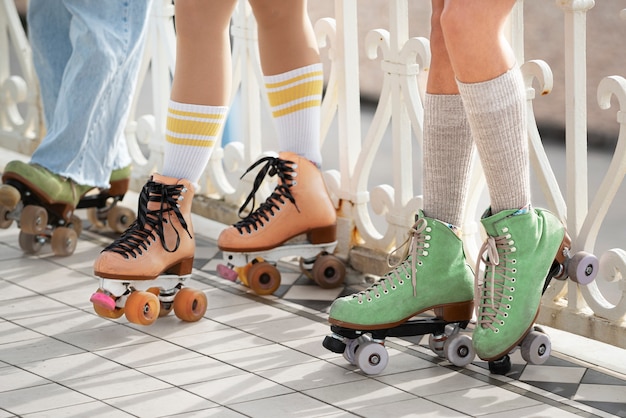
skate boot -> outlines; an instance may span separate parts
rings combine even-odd
[[[486,231],[488,237],[480,252],[480,259],[486,266],[482,284],[478,278],[479,274],[477,269],[476,287],[477,321],[472,340],[477,355],[484,360],[491,361],[503,358],[520,343],[531,329],[538,314],[544,286],[555,261],[561,263],[563,249],[569,245],[569,239],[560,220],[550,212],[540,209],[524,208],[519,210],[508,210],[492,215],[488,210],[481,221]]]
[[[372,330],[392,328],[405,322],[413,316],[434,308],[436,316],[449,322],[468,321],[472,318],[473,304],[473,272],[466,262],[462,241],[448,225],[434,219],[426,217],[420,212],[415,223],[409,232],[408,247],[405,259],[390,272],[366,290],[353,295],[340,298],[334,301],[330,309],[329,323],[341,327],[362,330]]]
[[[94,263],[94,274],[100,278],[100,288],[92,295],[91,300],[97,313],[102,316],[116,318],[124,313],[130,322],[146,325],[153,323],[158,316],[166,315],[173,308],[177,316],[186,321],[198,321],[206,312],[206,297],[203,292],[183,287],[184,283],[191,275],[195,249],[191,219],[191,208],[194,192],[193,186],[186,180],[180,180],[155,174],[144,186],[139,197],[138,218],[117,240],[104,249]]]
[[[19,244],[24,252],[32,254],[37,253],[48,240],[51,244],[53,252],[60,256],[68,256],[74,252],[78,236],[82,230],[82,221],[73,213],[81,197],[90,190],[92,186],[79,185],[70,179],[55,174],[41,166],[34,164],[28,164],[21,161],[11,161],[6,166],[2,179],[3,183],[0,187],[0,227],[8,228],[14,219],[20,226]]]
[[[311,277],[323,287],[336,287],[342,284],[345,273],[345,267],[337,258],[331,255],[336,245],[336,212],[327,193],[320,170],[312,162],[294,153],[284,152],[277,157],[265,157],[253,164],[247,171],[265,163],[254,181],[254,187],[240,210],[240,215],[251,202],[254,210],[254,196],[266,175],[278,175],[278,183],[273,193],[255,210],[239,222],[222,231],[218,239],[218,246],[223,252],[228,265],[222,265],[217,269],[221,276],[234,281],[238,279],[259,294],[272,294],[280,284],[280,274],[274,265],[278,259],[288,256],[300,256],[313,266]]]

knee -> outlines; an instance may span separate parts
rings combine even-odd
[[[453,7],[447,7],[438,15],[438,26],[440,31],[441,37],[449,47],[462,41],[464,38],[480,20],[480,16],[474,16],[472,8],[464,7],[463,2],[455,2]]]

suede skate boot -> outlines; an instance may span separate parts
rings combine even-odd
[[[93,188],[92,186],[80,185],[68,178],[53,173],[41,166],[36,164],[30,164],[19,161],[11,161],[6,166],[2,178],[4,184],[0,187],[15,187],[19,189],[23,187],[33,194],[40,203],[51,210],[55,212],[64,219],[68,220],[76,207],[81,197],[86,193]],[[8,207],[10,202],[0,202],[2,204]]]
[[[191,273],[195,249],[191,219],[191,208],[194,192],[193,186],[187,181],[154,174],[141,190],[136,220],[117,240],[104,249],[94,263],[94,274],[102,278],[128,280],[154,280],[161,274],[187,275]]]
[[[468,321],[472,318],[473,308],[473,272],[466,262],[462,241],[449,225],[425,216],[420,210],[416,222],[410,230],[409,237],[405,243],[409,246],[403,261],[369,288],[356,294],[336,299],[330,308],[329,319],[330,324],[346,328],[361,330],[388,329],[405,322],[415,315],[433,309],[437,317],[452,322]]]
[[[481,221],[486,231],[488,237],[480,252],[479,262],[484,262],[486,267],[482,284],[478,279],[479,273],[477,268],[476,287],[477,323],[472,337],[475,350],[480,358],[487,361],[496,360],[509,353],[524,337],[534,322],[538,314],[545,281],[549,271],[562,245],[567,238],[564,227],[558,218],[548,211],[530,208],[525,208],[518,210],[506,210],[493,215],[488,210]]]
[[[320,171],[312,162],[294,153],[284,152],[277,157],[265,157],[253,164],[248,171],[263,163],[267,163],[260,171],[255,180],[253,189],[241,208],[240,215],[251,201],[254,209],[254,197],[266,174],[278,176],[278,185],[266,201],[249,215],[234,225],[222,231],[218,239],[218,246],[222,251],[235,252],[251,252],[272,249],[301,234],[306,234],[309,241],[313,244],[321,244],[330,243],[336,240],[336,213],[328,194]]]

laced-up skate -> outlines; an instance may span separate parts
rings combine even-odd
[[[92,295],[91,300],[97,313],[102,316],[116,318],[125,313],[129,321],[146,325],[155,321],[157,317],[166,315],[173,309],[178,317],[186,321],[197,321],[204,315],[207,303],[205,293],[182,286],[191,277],[195,248],[191,218],[191,206],[193,198],[193,186],[186,180],[179,180],[155,174],[144,186],[140,195],[137,220],[115,241],[104,249],[94,264],[94,274],[100,278],[100,288]]]
[[[385,337],[431,334],[429,343],[434,352],[460,366],[468,364],[474,357],[471,341],[468,335],[458,332],[466,327],[472,317],[473,307],[473,272],[466,262],[462,242],[451,226],[434,219],[426,217],[421,212],[409,233],[403,260],[390,272],[364,291],[335,300],[330,309],[329,320],[333,334],[324,339],[324,346],[333,352],[343,352],[345,357],[350,363],[358,365],[365,373],[372,374],[378,373],[384,369],[388,356],[383,346]],[[411,319],[432,309],[434,317],[427,319]]]
[[[239,211],[240,217],[250,205],[252,209],[250,214],[221,233],[218,239],[218,246],[223,252],[227,264],[217,267],[221,276],[234,281],[238,280],[259,294],[272,294],[280,284],[280,274],[274,264],[280,259],[291,256],[301,257],[301,269],[322,287],[336,287],[342,284],[345,274],[344,264],[331,254],[336,246],[336,213],[327,193],[320,170],[310,161],[296,154],[285,152],[276,157],[264,157],[252,165],[246,173],[256,168],[261,167],[254,181],[253,188]],[[269,197],[255,209],[255,194],[267,176],[278,178],[277,186]]]
[[[593,255],[582,252],[573,255],[569,253],[570,239],[558,218],[549,212],[541,209],[525,208],[518,210],[509,210],[493,215],[488,211],[482,219],[488,237],[481,249],[476,272],[475,291],[478,310],[476,326],[473,335],[474,348],[479,357],[490,362],[490,368],[494,373],[505,374],[510,368],[508,354],[520,344],[523,359],[533,364],[542,364],[550,355],[550,340],[540,328],[533,329],[533,324],[539,312],[541,297],[552,278],[564,279],[568,277],[581,284],[586,284],[594,279],[598,269],[598,261]],[[479,272],[480,262],[486,265],[483,276]]]
[[[130,175],[130,167],[114,171],[111,176],[110,188],[100,189],[78,184],[70,179],[55,174],[43,167],[35,164],[29,164],[19,161],[12,161],[7,164],[2,177],[3,183],[0,187],[0,228],[8,228],[15,220],[20,227],[19,244],[25,253],[34,254],[39,252],[45,243],[50,242],[53,252],[60,256],[68,256],[74,253],[78,237],[82,231],[82,221],[75,213],[76,209],[88,208],[99,213],[100,226],[104,226],[106,220],[116,232],[122,232],[135,218],[133,211],[117,205],[127,192]]]

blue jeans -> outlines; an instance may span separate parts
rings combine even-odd
[[[124,131],[137,82],[138,73],[141,62],[151,0],[30,0],[27,18],[35,68],[39,81],[47,129],[47,133],[33,154],[30,162],[38,164],[57,174],[70,178],[79,184],[107,188],[112,170],[128,166],[131,162],[124,135]]]

